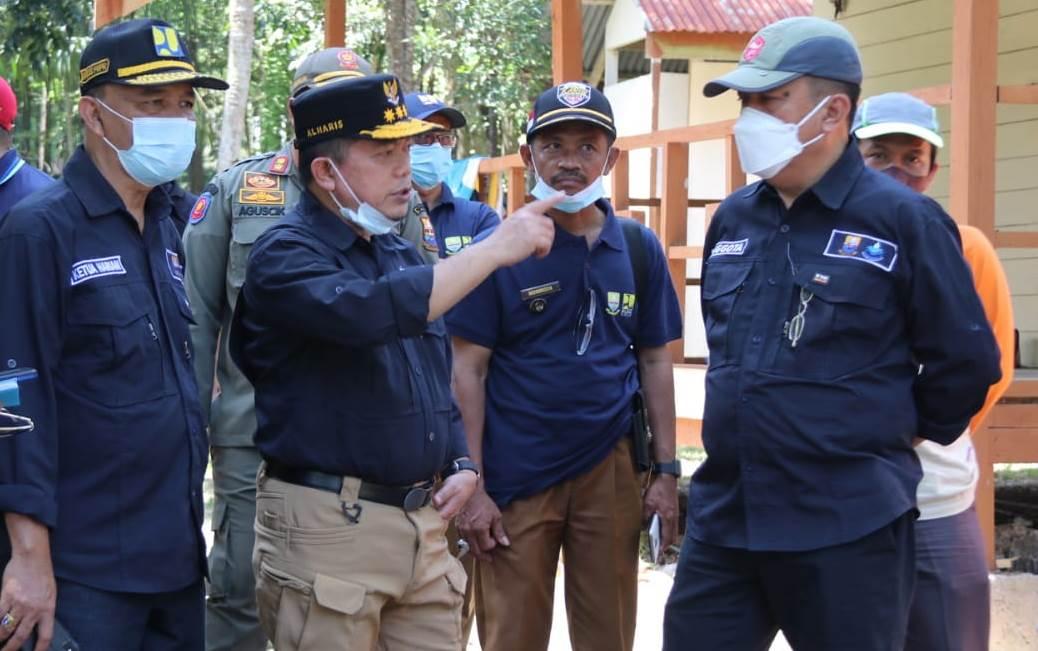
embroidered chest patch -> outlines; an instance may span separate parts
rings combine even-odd
[[[116,275],[126,275],[127,271],[122,263],[121,256],[112,256],[108,257],[83,260],[73,264],[70,277],[71,287],[87,281],[102,277]]]
[[[898,255],[898,245],[890,241],[863,234],[834,229],[823,254],[828,257],[853,259],[879,268],[889,272],[894,268]]]
[[[740,256],[744,254],[748,245],[748,238],[736,241],[718,241],[711,250],[710,257],[730,255],[733,256]]]
[[[173,279],[183,284],[184,280],[184,268],[178,254],[172,250],[166,249],[166,258],[168,269]]]

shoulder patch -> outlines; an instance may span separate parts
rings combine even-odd
[[[438,252],[438,246],[435,235],[435,232],[428,215],[422,215],[421,219],[423,230],[422,240],[424,249],[431,252]]]
[[[208,190],[203,192],[196,201],[190,213],[189,220],[189,224],[197,224],[204,220],[212,203],[212,195]]]
[[[277,155],[271,162],[268,168],[268,172],[279,175],[285,175],[289,172],[291,165],[290,157],[286,155]]]
[[[892,271],[898,256],[898,244],[868,235],[836,229],[833,229],[824,253],[828,257],[853,259],[879,268],[888,272]]]
[[[69,280],[72,287],[84,282],[105,276],[118,275],[126,275],[127,272],[122,262],[120,255],[101,258],[88,259],[73,263]]]

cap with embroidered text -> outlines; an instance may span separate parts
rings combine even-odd
[[[107,26],[96,32],[80,56],[80,89],[82,94],[98,86],[108,83],[139,86],[157,86],[178,83],[189,83],[193,86],[226,91],[228,84],[220,79],[198,73],[182,38],[174,27],[161,20],[146,18],[127,21]]]
[[[584,82],[565,82],[549,89],[541,94],[534,103],[527,127],[526,135],[528,142],[535,133],[548,126],[567,121],[583,121],[599,126],[613,138],[617,136],[610,102],[600,91]]]

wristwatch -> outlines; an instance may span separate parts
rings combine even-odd
[[[462,457],[449,463],[441,473],[442,478],[444,479],[461,471],[470,471],[474,473],[477,478],[481,476],[478,466],[470,459],[466,457]]]
[[[673,476],[676,478],[680,478],[682,474],[681,469],[681,461],[676,459],[666,462],[657,462],[653,464],[652,471],[653,474],[664,474]]]

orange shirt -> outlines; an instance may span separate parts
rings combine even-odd
[[[1015,338],[1010,289],[1003,269],[994,247],[980,229],[971,226],[959,224],[964,257],[972,271],[975,286],[1001,352],[1002,378],[990,387],[984,405],[970,422],[971,431],[976,432],[984,419],[1008,388],[1013,378]]]

